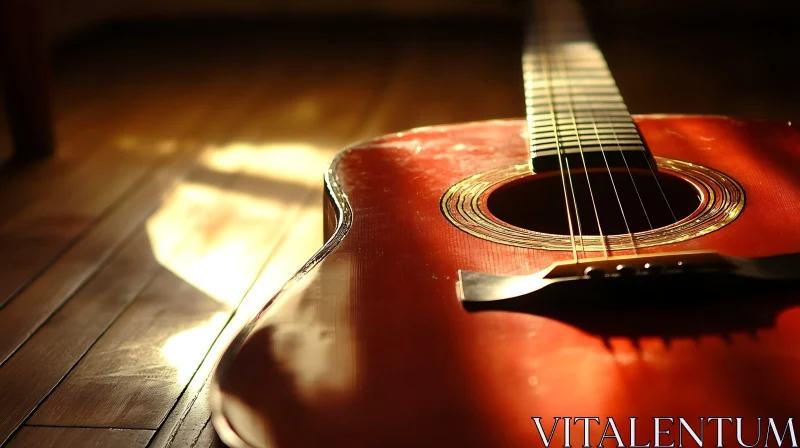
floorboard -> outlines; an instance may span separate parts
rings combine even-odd
[[[19,290],[118,202],[152,175],[153,170],[174,152],[169,141],[148,141],[145,147],[135,143],[129,145],[101,148],[78,169],[56,180],[34,200],[0,227],[0,247],[5,255],[0,261],[0,306],[13,299]],[[123,141],[131,136],[156,134],[152,131],[162,126],[169,127],[175,138],[194,132],[210,117],[203,115],[212,111],[206,91],[194,97],[194,101],[184,103],[185,110],[166,109],[166,118],[159,118],[153,114],[143,114],[147,119],[137,116],[129,120],[122,129],[116,129],[115,139]],[[101,121],[89,127],[104,127],[106,123]],[[133,126],[136,121],[147,123]]]
[[[151,286],[131,305],[28,421],[40,425],[158,428],[232,312],[283,235],[311,191],[319,191],[321,173],[335,148],[345,144],[372,108],[393,58],[376,53],[359,51],[350,56],[369,64],[350,71],[346,67],[323,79],[317,74],[335,60],[314,59],[315,70],[308,70],[308,60],[293,68],[299,75],[293,80],[295,87],[278,85],[278,94],[264,100],[275,105],[252,117],[234,141],[201,155],[199,165],[174,191],[175,199],[167,199],[146,223],[150,244],[159,261],[165,266]],[[184,207],[193,201],[202,201],[204,207],[190,211]],[[173,243],[180,240],[174,252],[164,248],[164,237]],[[209,215],[192,225],[192,218],[204,211]],[[340,106],[344,97],[349,98],[348,108]],[[336,120],[321,120],[330,113]],[[297,103],[306,94],[311,100]],[[295,108],[294,113],[286,114],[287,108]]]
[[[144,231],[144,220],[162,204],[164,195],[197,164],[197,157],[209,145],[216,145],[231,137],[226,135],[261,105],[256,103],[264,97],[240,90],[241,83],[253,82],[262,73],[243,70],[215,78],[215,84],[206,84],[204,94],[197,96],[213,100],[204,107],[209,119],[189,136],[169,144],[180,154],[154,173],[149,180],[76,244],[36,280],[14,301],[0,312],[0,321],[5,319],[3,355],[8,356],[53,311],[80,287],[82,281],[89,280],[75,297],[0,370],[0,405],[6,411],[0,427],[0,442],[10,434],[74,365],[89,347],[133,297],[126,297],[129,290],[144,289],[154,274],[137,276],[137,272],[148,272],[154,256],[148,237]],[[114,256],[114,247],[127,241],[126,234],[136,233],[137,227],[142,236],[133,240],[136,248],[127,250],[149,255],[134,262],[124,256],[117,256],[99,275],[92,277],[92,269],[103,265],[105,257]],[[152,133],[143,133],[135,144],[141,150],[159,151],[163,139]],[[102,255],[93,259],[86,254]],[[187,107],[197,106],[192,103],[183,103]]]
[[[189,445],[207,431],[210,416],[208,380],[212,368],[224,349],[229,344],[236,333],[260,308],[266,300],[274,295],[283,283],[291,277],[314,253],[322,245],[322,209],[318,206],[322,201],[322,191],[312,192],[304,202],[298,214],[292,218],[293,225],[291,229],[282,239],[262,270],[256,282],[251,288],[213,346],[183,395],[170,415],[151,443],[151,447],[184,446]]]
[[[435,41],[432,35],[409,36],[408,43],[398,50],[399,63],[380,99],[379,103],[357,132],[357,140],[431,123],[444,123],[460,120],[473,120],[479,118],[478,105],[487,109],[487,113],[506,114],[501,116],[513,116],[516,99],[510,93],[494,92],[466,95],[462,92],[473,90],[469,85],[476,82],[472,75],[481,73],[501,60],[493,49],[497,42],[470,42],[468,58],[464,53],[444,51],[448,44],[439,42],[439,47],[423,44],[430,39]],[[297,217],[293,218],[294,226],[281,242],[233,317],[216,342],[176,407],[151,442],[151,447],[212,446],[218,441],[209,435],[210,417],[208,379],[214,364],[236,333],[260,308],[313,254],[322,244],[322,190],[317,188],[308,198]],[[450,71],[463,74],[458,83],[431,70]],[[498,76],[504,75],[510,78],[508,70],[499,70]],[[413,101],[421,96],[426,102]]]
[[[0,443],[11,440],[10,446],[218,446],[209,417],[207,380],[218,357],[239,329],[322,244],[322,172],[337,150],[355,141],[415,126],[518,115],[517,51],[497,52],[497,47],[516,45],[516,33],[480,28],[438,30],[435,26],[402,25],[344,29],[330,25],[298,35],[291,23],[264,30],[260,25],[217,34],[194,30],[188,38],[173,30],[156,29],[153,38],[134,32],[112,32],[76,45],[55,89],[58,134],[62,148],[56,158],[26,167],[6,167],[0,179],[0,333]]]
[[[147,446],[148,441],[152,435],[152,431],[146,430],[133,430],[90,428],[34,427],[25,427],[8,446],[12,448],[36,448],[54,446],[61,448],[142,448]]]
[[[224,72],[207,70],[191,77],[179,64],[172,63],[172,77],[184,77],[187,81],[177,86],[168,82],[167,75],[152,74],[152,70],[138,73],[128,71],[130,62],[117,56],[106,65],[93,67],[91,71],[73,69],[67,76],[66,85],[55,91],[69,90],[82,91],[82,98],[75,91],[68,95],[57,95],[55,123],[57,138],[57,151],[53,157],[31,165],[6,167],[0,177],[0,224],[4,224],[17,214],[32,207],[48,207],[42,201],[56,195],[56,200],[50,200],[50,205],[64,195],[65,186],[73,197],[73,186],[81,187],[88,174],[95,174],[97,167],[84,167],[88,164],[99,164],[120,153],[147,155],[153,151],[141,151],[141,136],[147,136],[164,140],[176,138],[176,128],[170,120],[190,120],[203,111],[202,107],[196,107],[213,92],[220,93],[214,86]],[[187,106],[186,113],[176,113]]]

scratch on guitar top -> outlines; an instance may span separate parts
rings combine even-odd
[[[672,135],[676,136],[681,139],[686,139],[686,137],[683,133],[675,131],[668,127],[664,129],[664,132]]]
[[[416,150],[417,147],[421,147],[422,144],[430,145],[430,142],[424,142],[419,139],[411,139],[409,140],[399,141],[395,140],[374,142],[366,145],[363,149],[397,149]]]

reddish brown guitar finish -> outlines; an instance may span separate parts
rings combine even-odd
[[[555,416],[614,416],[625,441],[629,441],[628,416],[643,419],[637,442],[653,441],[652,416],[685,417],[697,428],[696,417],[746,416],[745,443],[756,441],[755,417],[775,417],[782,431],[786,418],[800,414],[800,309],[788,298],[765,293],[745,305],[725,306],[724,299],[682,309],[595,316],[587,321],[567,322],[525,313],[491,311],[467,312],[457,300],[455,283],[459,269],[501,274],[531,273],[572,256],[571,252],[522,249],[481,240],[453,227],[440,212],[440,197],[458,180],[489,169],[526,162],[523,119],[426,128],[378,139],[347,151],[332,168],[353,212],[350,230],[347,206],[342,230],[255,320],[223,358],[215,380],[215,423],[225,441],[235,446],[392,446],[517,447],[543,444],[530,417],[539,415],[548,434]],[[800,135],[790,124],[732,120],[727,118],[667,116],[635,118],[653,154],[712,167],[736,179],[746,189],[746,208],[732,224],[707,235],[684,242],[644,249],[641,253],[704,249],[736,256],[753,257],[800,251]],[[637,337],[650,323],[661,325],[675,321],[668,343],[656,336]],[[583,445],[583,427],[572,426],[572,446]],[[706,425],[706,446],[716,443],[716,425]],[[592,426],[592,444],[596,445],[603,428]],[[735,442],[733,427],[726,426],[726,441]],[[564,444],[561,425],[552,446]],[[573,306],[580,306],[580,297],[564,297]]]

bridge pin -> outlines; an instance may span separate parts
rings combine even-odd
[[[650,274],[658,274],[662,271],[663,267],[661,265],[657,264],[650,263],[646,263],[644,266],[645,272],[649,273]]]
[[[693,265],[679,261],[677,264],[679,268],[680,268],[682,272],[687,274],[692,273],[695,271],[695,267]]]
[[[597,268],[593,267],[587,267],[584,271],[584,275],[589,277],[590,278],[597,279],[605,277],[605,271],[602,269]]]
[[[627,276],[632,275],[636,273],[636,267],[631,265],[625,265],[621,264],[616,267],[617,272],[621,275],[623,276]]]

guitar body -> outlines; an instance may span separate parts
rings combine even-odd
[[[781,432],[788,418],[800,414],[800,314],[798,293],[768,291],[746,298],[727,292],[683,306],[580,313],[582,295],[591,296],[592,290],[566,297],[562,318],[515,311],[467,311],[455,294],[459,270],[507,275],[528,274],[573,258],[573,251],[523,247],[491,241],[454,224],[443,212],[442,198],[455,184],[476,174],[527,162],[525,120],[504,120],[425,128],[380,138],[343,151],[333,164],[327,177],[330,199],[326,213],[327,244],[243,331],[221,360],[213,386],[214,422],[223,440],[234,447],[397,446],[519,447],[543,445],[533,417],[541,417],[544,434],[549,436],[555,417],[599,417],[603,424],[592,423],[590,444],[597,445],[608,417],[613,417],[625,443],[631,443],[629,417],[640,418],[635,442],[654,441],[653,417],[683,417],[699,432],[701,417],[744,417],[743,442],[753,444],[757,435],[756,417],[773,417]],[[730,222],[703,235],[637,248],[638,255],[705,249],[737,257],[761,257],[800,251],[800,134],[787,122],[740,121],[723,117],[639,116],[634,119],[653,156],[708,167],[734,179],[744,192],[744,209]],[[577,424],[568,435],[573,446],[584,445],[583,424]],[[704,423],[706,446],[715,446],[717,426]],[[551,446],[565,445],[563,420],[555,429]],[[673,431],[661,443],[678,442],[678,424],[663,424]],[[735,444],[735,426],[723,425],[726,444]],[[603,257],[599,251],[577,252],[580,257]],[[694,445],[684,431],[683,444]],[[617,446],[614,438],[608,438],[605,446]],[[633,253],[627,248],[611,255]]]

